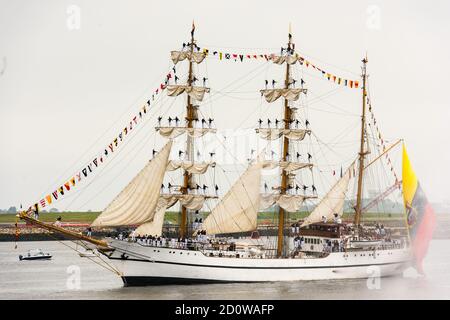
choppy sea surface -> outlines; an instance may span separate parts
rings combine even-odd
[[[305,281],[244,284],[216,284],[179,286],[175,285],[147,287],[123,287],[120,277],[96,263],[97,259],[83,258],[66,246],[74,243],[53,241],[39,242],[19,242],[16,250],[13,243],[7,242],[0,243],[0,299],[172,299],[176,300],[189,299],[355,299],[450,299],[450,240],[433,240],[429,249],[428,255],[424,263],[426,277],[417,277],[413,270],[406,270],[403,276],[374,279],[314,281]],[[30,249],[39,248],[54,255],[51,261],[19,261],[18,256]]]

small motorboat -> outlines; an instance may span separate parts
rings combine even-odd
[[[43,252],[42,249],[35,249],[27,251],[27,254],[23,255],[19,255],[19,259],[20,261],[25,260],[48,260],[52,258],[52,255]]]
[[[91,249],[88,248],[78,251],[80,257],[97,257],[95,250],[96,249]]]

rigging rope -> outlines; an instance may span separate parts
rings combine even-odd
[[[96,254],[94,253],[96,256],[103,264],[96,261],[91,257],[87,256],[85,257],[87,258],[93,262],[109,271],[110,271],[122,277],[122,273],[116,268],[111,264],[110,264],[101,258],[100,254]],[[56,241],[72,250],[76,252],[80,252],[79,251],[72,247],[68,245],[54,236],[53,236],[51,232],[47,230],[45,230],[44,234],[45,234]],[[77,242],[73,240],[66,240],[76,244],[77,244]],[[79,242],[83,243],[82,241]]]

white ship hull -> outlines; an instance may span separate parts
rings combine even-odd
[[[144,246],[137,243],[113,240],[110,244],[115,249],[109,257],[122,274],[122,278],[126,286],[135,286],[157,284],[180,284],[226,282],[264,282],[337,279],[364,278],[372,276],[391,276],[401,273],[409,263],[411,257],[409,248],[401,249],[349,252],[334,252],[323,258],[290,258],[284,259],[213,257],[206,256],[200,251]]]

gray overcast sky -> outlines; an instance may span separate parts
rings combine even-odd
[[[319,66],[350,79],[360,72],[360,61],[367,50],[369,57],[370,88],[376,114],[383,134],[391,140],[401,137],[405,138],[413,165],[431,201],[450,201],[446,181],[450,181],[449,119],[450,115],[448,88],[450,69],[450,2],[445,0],[427,1],[233,1],[12,1],[0,0],[0,97],[0,208],[30,203],[61,182],[58,177],[74,173],[83,163],[103,148],[157,86],[170,66],[169,52],[188,39],[192,19],[196,20],[196,34],[200,46],[239,52],[255,52],[274,51],[285,44],[288,22],[292,22],[292,29],[298,50]],[[246,100],[231,99],[214,103],[214,115],[221,129],[232,129],[235,122],[229,115],[241,110],[245,114]],[[130,171],[122,176],[118,187],[110,188],[85,208],[82,202],[65,204],[62,208],[73,209],[102,208],[146,160],[124,164]],[[211,86],[224,87],[230,81],[240,76],[238,67],[213,60],[208,62],[208,74]],[[334,130],[340,131],[341,119],[317,112],[314,119],[318,133],[326,141],[332,141]],[[350,113],[359,114],[360,96],[347,90],[326,100]],[[67,27],[68,9],[72,4],[80,8],[80,28],[72,31]],[[334,90],[333,85],[311,80],[309,88],[318,95]],[[358,118],[342,119],[342,129],[346,124],[357,123]],[[265,74],[255,80],[254,89],[261,87]],[[247,62],[241,66],[249,71],[258,65]],[[113,171],[104,183],[109,184],[115,177]],[[254,118],[242,126],[249,127],[255,124]],[[150,143],[146,148],[146,158],[152,147]],[[329,104],[322,104],[321,110],[329,108]],[[259,104],[252,101],[252,108]]]

